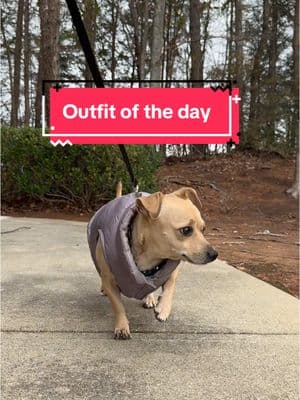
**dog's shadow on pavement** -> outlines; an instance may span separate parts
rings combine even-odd
[[[15,274],[11,279],[2,282],[2,307],[5,312],[3,318],[3,324],[8,326],[19,321],[19,325],[24,327],[24,318],[26,322],[25,326],[29,329],[33,329],[68,330],[93,331],[97,332],[108,331],[112,330],[114,318],[109,299],[100,293],[100,280],[92,274],[60,276],[56,274],[46,276],[32,272]],[[175,299],[173,311],[169,319],[162,323],[157,320],[153,309],[143,309],[141,301],[122,297],[131,325],[132,332],[154,332],[163,333],[167,332],[178,333],[197,333],[213,332],[213,327],[201,320],[198,315],[188,314],[183,314]]]

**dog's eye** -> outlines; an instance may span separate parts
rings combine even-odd
[[[191,226],[187,226],[185,227],[184,227],[179,230],[182,235],[185,236],[191,236],[193,232],[193,228]]]

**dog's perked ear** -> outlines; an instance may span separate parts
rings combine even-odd
[[[137,211],[148,218],[155,219],[157,219],[160,213],[162,202],[163,195],[161,192],[157,192],[147,197],[141,197],[136,200]]]
[[[198,196],[197,191],[192,188],[188,187],[184,187],[172,193],[179,197],[185,199],[189,199],[199,210],[202,206],[202,204]]]

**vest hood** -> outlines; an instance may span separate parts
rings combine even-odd
[[[145,276],[138,268],[134,261],[129,242],[129,234],[133,220],[136,215],[136,198],[143,196],[149,196],[149,193],[143,192],[129,194],[116,198],[103,206],[98,210],[89,222],[87,231],[88,237],[88,241],[92,258],[97,269],[100,275],[100,270],[96,260],[96,246],[99,238],[100,238],[106,262],[111,270],[122,293],[126,296],[138,299],[142,299],[150,293],[154,291],[164,284],[168,279],[170,275],[177,267],[180,261],[166,260],[163,266],[151,276]]]

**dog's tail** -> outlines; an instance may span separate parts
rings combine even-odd
[[[122,188],[122,183],[120,180],[117,185],[116,192],[116,197],[120,197],[122,196],[122,192],[123,186]]]

